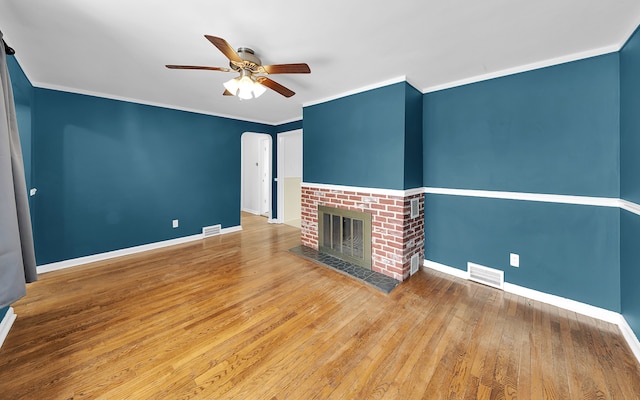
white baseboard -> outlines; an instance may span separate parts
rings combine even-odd
[[[82,257],[37,266],[37,273],[39,274],[95,262],[102,261],[124,256],[162,248],[175,245],[203,239],[203,234],[196,234],[194,235],[158,242],[138,246]],[[242,226],[235,226],[221,229],[220,234],[226,234],[242,230]]]
[[[631,348],[640,363],[640,343],[637,337],[622,315],[619,313],[569,299],[505,282],[504,285],[504,291],[519,295],[527,298],[545,303],[618,325],[623,336]],[[463,279],[468,279],[468,272],[442,264],[424,259],[424,267],[439,271]]]
[[[242,211],[245,212],[255,215],[261,215],[261,213],[259,211],[247,208],[242,208]]]
[[[235,232],[242,231],[242,226],[240,225],[231,227],[223,228],[222,227],[220,234],[226,234]]]
[[[9,332],[12,325],[17,317],[12,307],[9,307],[5,315],[0,323],[0,347],[1,347]]]
[[[620,314],[618,324],[623,335],[635,356],[640,362],[640,342],[630,326],[624,317]]]
[[[424,259],[424,266],[428,268],[432,269],[451,275],[455,276],[459,278],[467,280],[469,279],[469,275],[467,271],[462,270],[455,268],[442,264]]]
[[[584,315],[605,321],[614,324],[618,324],[621,316],[619,313],[566,298],[538,291],[524,287],[505,282],[504,287],[505,291],[525,297],[534,300],[555,306]]]

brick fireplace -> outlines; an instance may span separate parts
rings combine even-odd
[[[301,236],[303,245],[318,250],[318,205],[370,213],[372,218],[371,229],[371,269],[400,281],[406,280],[410,275],[412,257],[417,254],[419,265],[422,265],[424,250],[424,197],[421,189],[406,191],[362,188],[306,183],[302,183]],[[414,212],[412,217],[412,199],[414,203]]]

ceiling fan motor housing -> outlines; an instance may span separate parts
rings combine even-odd
[[[245,47],[241,47],[236,50],[238,55],[244,62],[245,60],[244,66],[239,66],[231,60],[229,64],[232,69],[236,71],[240,71],[242,69],[248,69],[252,72],[257,72],[257,67],[261,66],[261,60],[257,57],[252,49]]]

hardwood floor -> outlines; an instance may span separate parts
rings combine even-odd
[[[291,254],[287,250],[299,244],[299,230],[285,225],[269,225],[263,217],[244,215],[243,231],[141,254],[43,274],[39,281],[29,286],[27,296],[13,305],[18,317],[0,352],[0,398],[5,399],[279,399],[636,399],[640,398],[640,368],[616,326],[474,283],[430,271],[420,271],[388,295],[334,271]]]

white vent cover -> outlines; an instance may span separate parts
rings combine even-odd
[[[411,210],[410,213],[410,218],[415,218],[419,216],[419,199],[417,198],[413,198],[412,200],[411,198],[410,205]]]
[[[412,275],[416,273],[419,269],[419,264],[420,256],[418,252],[411,257],[410,266],[410,274]]]
[[[483,284],[501,289],[503,289],[504,283],[504,272],[500,270],[495,269],[468,262],[467,265],[468,267],[469,279]]]
[[[202,228],[202,233],[204,238],[205,238],[218,235],[221,233],[221,225],[219,224],[217,225],[216,225],[205,227]]]

